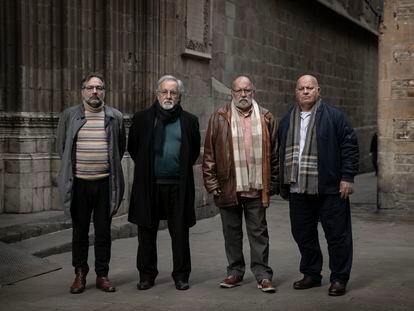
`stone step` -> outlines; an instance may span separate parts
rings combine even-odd
[[[69,228],[57,231],[22,240],[9,245],[26,251],[28,253],[40,257],[46,257],[51,255],[70,251],[72,244],[72,228]],[[112,222],[111,234],[112,240],[124,238],[132,237],[137,235],[137,226],[128,222],[127,219],[127,215],[123,215],[114,218]],[[90,227],[89,238],[90,245],[93,243],[94,237],[93,223]]]
[[[71,227],[71,220],[65,216],[62,211],[42,211],[44,212],[25,214],[1,214],[0,221],[0,242],[12,243],[38,236],[66,229]]]

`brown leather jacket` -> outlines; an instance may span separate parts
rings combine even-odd
[[[230,103],[214,112],[209,121],[205,139],[202,168],[205,188],[210,193],[217,189],[221,189],[221,194],[213,197],[218,208],[224,207],[233,206],[238,204],[236,189],[235,167],[233,155],[232,137],[231,130],[231,114]],[[264,108],[259,106],[263,131],[263,179],[262,202],[265,207],[269,206],[270,195],[279,194],[279,160],[277,146],[277,124],[271,112]]]

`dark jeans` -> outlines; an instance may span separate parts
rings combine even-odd
[[[89,240],[88,236],[92,212],[93,212],[93,219],[95,234],[94,246],[95,254],[95,271],[98,276],[107,276],[109,269],[109,263],[111,255],[111,218],[109,214],[109,178],[93,181],[89,181],[75,178],[74,185],[73,198],[71,210],[73,228],[72,247],[72,265],[76,268],[88,269],[88,258]]]
[[[243,230],[242,221],[244,212],[247,233],[250,246],[250,258],[251,262],[250,267],[257,281],[261,282],[264,278],[272,280],[273,274],[272,269],[268,266],[269,244],[269,237],[266,219],[266,208],[262,206],[261,198],[247,198],[241,197],[239,205],[226,208],[220,208],[220,212],[225,243],[225,250],[228,261],[227,274],[237,276],[243,277],[245,272],[245,262],[243,254]]]
[[[290,216],[293,236],[298,245],[301,255],[300,272],[317,280],[322,278],[321,274],[323,261],[318,235],[318,221],[319,219],[324,231],[328,246],[329,260],[329,266],[331,271],[330,280],[341,280],[348,281],[350,274],[352,264],[353,250],[350,207],[349,199],[341,199],[339,194],[335,195],[311,195],[291,193],[289,198],[290,206]]]
[[[168,222],[168,228],[172,243],[173,263],[173,269],[172,276],[175,281],[181,280],[187,282],[191,271],[191,263],[189,239],[189,228],[185,222],[184,211],[183,207],[179,205],[179,184],[155,184],[155,196],[156,200],[154,210],[154,215],[158,215],[155,220],[151,228],[138,226],[138,241],[139,243],[137,255],[137,268],[139,272],[141,281],[145,280],[154,281],[158,274],[157,265],[157,247],[156,242],[158,229],[160,218],[165,218],[159,215],[165,215]]]

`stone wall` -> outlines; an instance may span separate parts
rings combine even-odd
[[[348,114],[357,132],[361,149],[361,171],[372,170],[368,154],[370,136],[376,131],[377,77],[377,39],[375,27],[362,25],[319,1],[223,0],[126,0],[44,1],[2,0],[0,4],[0,45],[4,48],[0,60],[0,212],[33,212],[59,208],[56,192],[56,174],[59,163],[54,146],[54,135],[59,111],[80,102],[80,79],[91,71],[100,71],[105,75],[107,86],[107,103],[123,111],[128,125],[133,112],[149,106],[153,100],[155,83],[162,74],[171,73],[183,80],[186,88],[183,107],[198,116],[203,138],[209,117],[216,108],[228,102],[231,82],[238,74],[248,74],[256,82],[258,102],[271,110],[279,120],[294,102],[294,88],[296,79],[303,73],[311,73],[318,77],[322,90],[322,96]],[[216,210],[211,203],[211,197],[203,190],[200,162],[195,166],[197,216],[204,217],[214,214]],[[122,160],[127,182],[125,199],[121,211],[125,212],[128,206],[133,167],[131,160],[128,155]],[[350,16],[365,16],[368,11],[365,0],[359,0],[361,5],[353,6]],[[347,7],[340,1],[335,1],[335,7]]]
[[[57,205],[57,195],[56,182],[57,168],[59,163],[58,158],[52,151],[54,148],[54,131],[58,117],[51,114],[32,113],[26,112],[19,113],[3,113],[0,119],[0,127],[1,131],[0,142],[0,198],[0,212],[13,213],[28,213],[54,209]]]
[[[152,87],[159,75],[159,40],[152,40],[159,35],[160,1],[109,0],[67,1],[41,1],[5,0],[0,2],[0,43],[2,47],[0,73],[0,213],[27,213],[60,208],[58,201],[56,186],[57,173],[60,162],[55,151],[55,133],[59,113],[67,107],[80,103],[80,80],[90,71],[102,72],[106,78],[107,90],[106,102],[124,112],[128,125],[130,114],[147,106],[152,98]],[[123,162],[127,183],[125,201],[121,208],[122,213],[128,208],[132,162],[127,153]]]
[[[407,0],[386,0],[384,4],[384,19],[382,24],[379,48],[379,101],[378,116],[379,138],[379,177],[378,181],[379,199],[379,207],[383,210],[399,211],[405,213],[414,213],[414,207],[414,146],[414,2]]]
[[[377,36],[371,31],[364,29],[320,4],[310,1],[216,1],[214,11],[213,56],[211,64],[213,77],[229,86],[233,78],[239,74],[247,74],[255,80],[258,91],[256,95],[258,102],[269,108],[279,119],[295,101],[294,95],[295,81],[301,74],[310,73],[317,76],[320,84],[322,97],[346,112],[357,132],[361,151],[361,172],[372,170],[369,155],[370,138],[376,130],[377,107]]]

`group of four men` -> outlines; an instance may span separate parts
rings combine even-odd
[[[202,166],[205,189],[213,195],[221,216],[226,255],[228,260],[227,276],[219,285],[225,289],[241,285],[245,272],[242,225],[243,213],[250,245],[251,269],[256,279],[258,288],[267,293],[276,292],[272,283],[273,271],[268,264],[269,240],[266,217],[271,195],[278,194],[289,201],[292,233],[301,253],[300,271],[304,277],[292,285],[296,289],[306,289],[321,285],[322,255],[319,244],[317,226],[321,222],[328,243],[330,275],[329,295],[336,296],[345,294],[352,263],[352,241],[349,196],[353,190],[353,179],[358,171],[359,154],[355,132],[343,113],[321,100],[318,82],[314,76],[304,74],[296,83],[297,103],[278,124],[270,111],[262,107],[254,100],[255,86],[248,76],[239,76],[232,83],[231,102],[215,111],[210,118],[205,138]],[[200,154],[200,135],[197,117],[182,109],[180,103],[184,90],[183,83],[172,75],[165,75],[157,82],[156,99],[151,107],[134,115],[128,138],[128,151],[135,165],[128,220],[138,226],[137,267],[140,279],[137,288],[145,291],[153,286],[158,273],[156,239],[160,220],[166,219],[172,243],[173,259],[172,277],[178,290],[188,290],[191,267],[189,230],[195,223],[193,166]],[[60,117],[57,133],[58,152],[62,160],[58,180],[61,201],[64,209],[73,219],[72,265],[75,269],[75,279],[70,289],[71,294],[84,292],[88,270],[89,225],[92,213],[95,231],[95,257],[96,287],[106,292],[114,292],[115,288],[108,278],[109,264],[111,253],[111,220],[123,199],[124,183],[121,162],[126,146],[125,131],[122,114],[104,103],[105,93],[104,79],[99,74],[91,74],[81,81],[83,104],[66,109]]]

